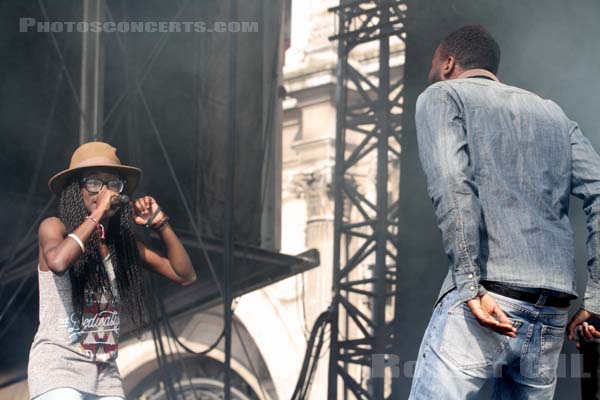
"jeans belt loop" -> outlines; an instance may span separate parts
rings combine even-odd
[[[543,308],[548,298],[548,290],[546,289],[542,289],[541,291],[538,299],[534,306],[537,308]]]

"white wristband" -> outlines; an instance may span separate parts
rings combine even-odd
[[[85,248],[83,243],[79,237],[73,233],[71,233],[67,235],[69,237],[75,241],[79,246],[83,254],[85,252]]]

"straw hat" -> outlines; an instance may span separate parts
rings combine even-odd
[[[103,167],[116,170],[122,178],[126,180],[124,191],[126,193],[132,193],[137,186],[141,178],[142,172],[139,168],[123,165],[116,154],[116,149],[108,144],[103,142],[88,142],[76,149],[72,156],[69,168],[56,174],[49,180],[48,185],[51,191],[56,194],[60,194],[66,185],[73,176],[82,170],[92,167]]]

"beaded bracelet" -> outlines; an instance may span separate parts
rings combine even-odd
[[[155,226],[152,227],[152,229],[156,231],[160,231],[165,228],[169,220],[169,217],[165,215],[165,218]]]
[[[96,224],[96,228],[100,230],[101,231],[101,235],[100,237],[103,241],[105,238],[105,230],[103,225],[99,224],[99,223],[95,218],[90,215],[91,216],[87,216],[86,219],[90,219],[91,220]]]

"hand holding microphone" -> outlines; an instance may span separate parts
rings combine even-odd
[[[110,202],[110,207],[111,209],[115,209],[121,206],[128,204],[130,199],[127,195],[120,194],[116,194],[111,197]]]
[[[123,205],[128,203],[129,199],[126,195],[119,194],[113,191],[109,190],[104,186],[97,195],[95,199],[96,207],[96,212],[101,214],[95,216],[99,220],[112,215]]]

